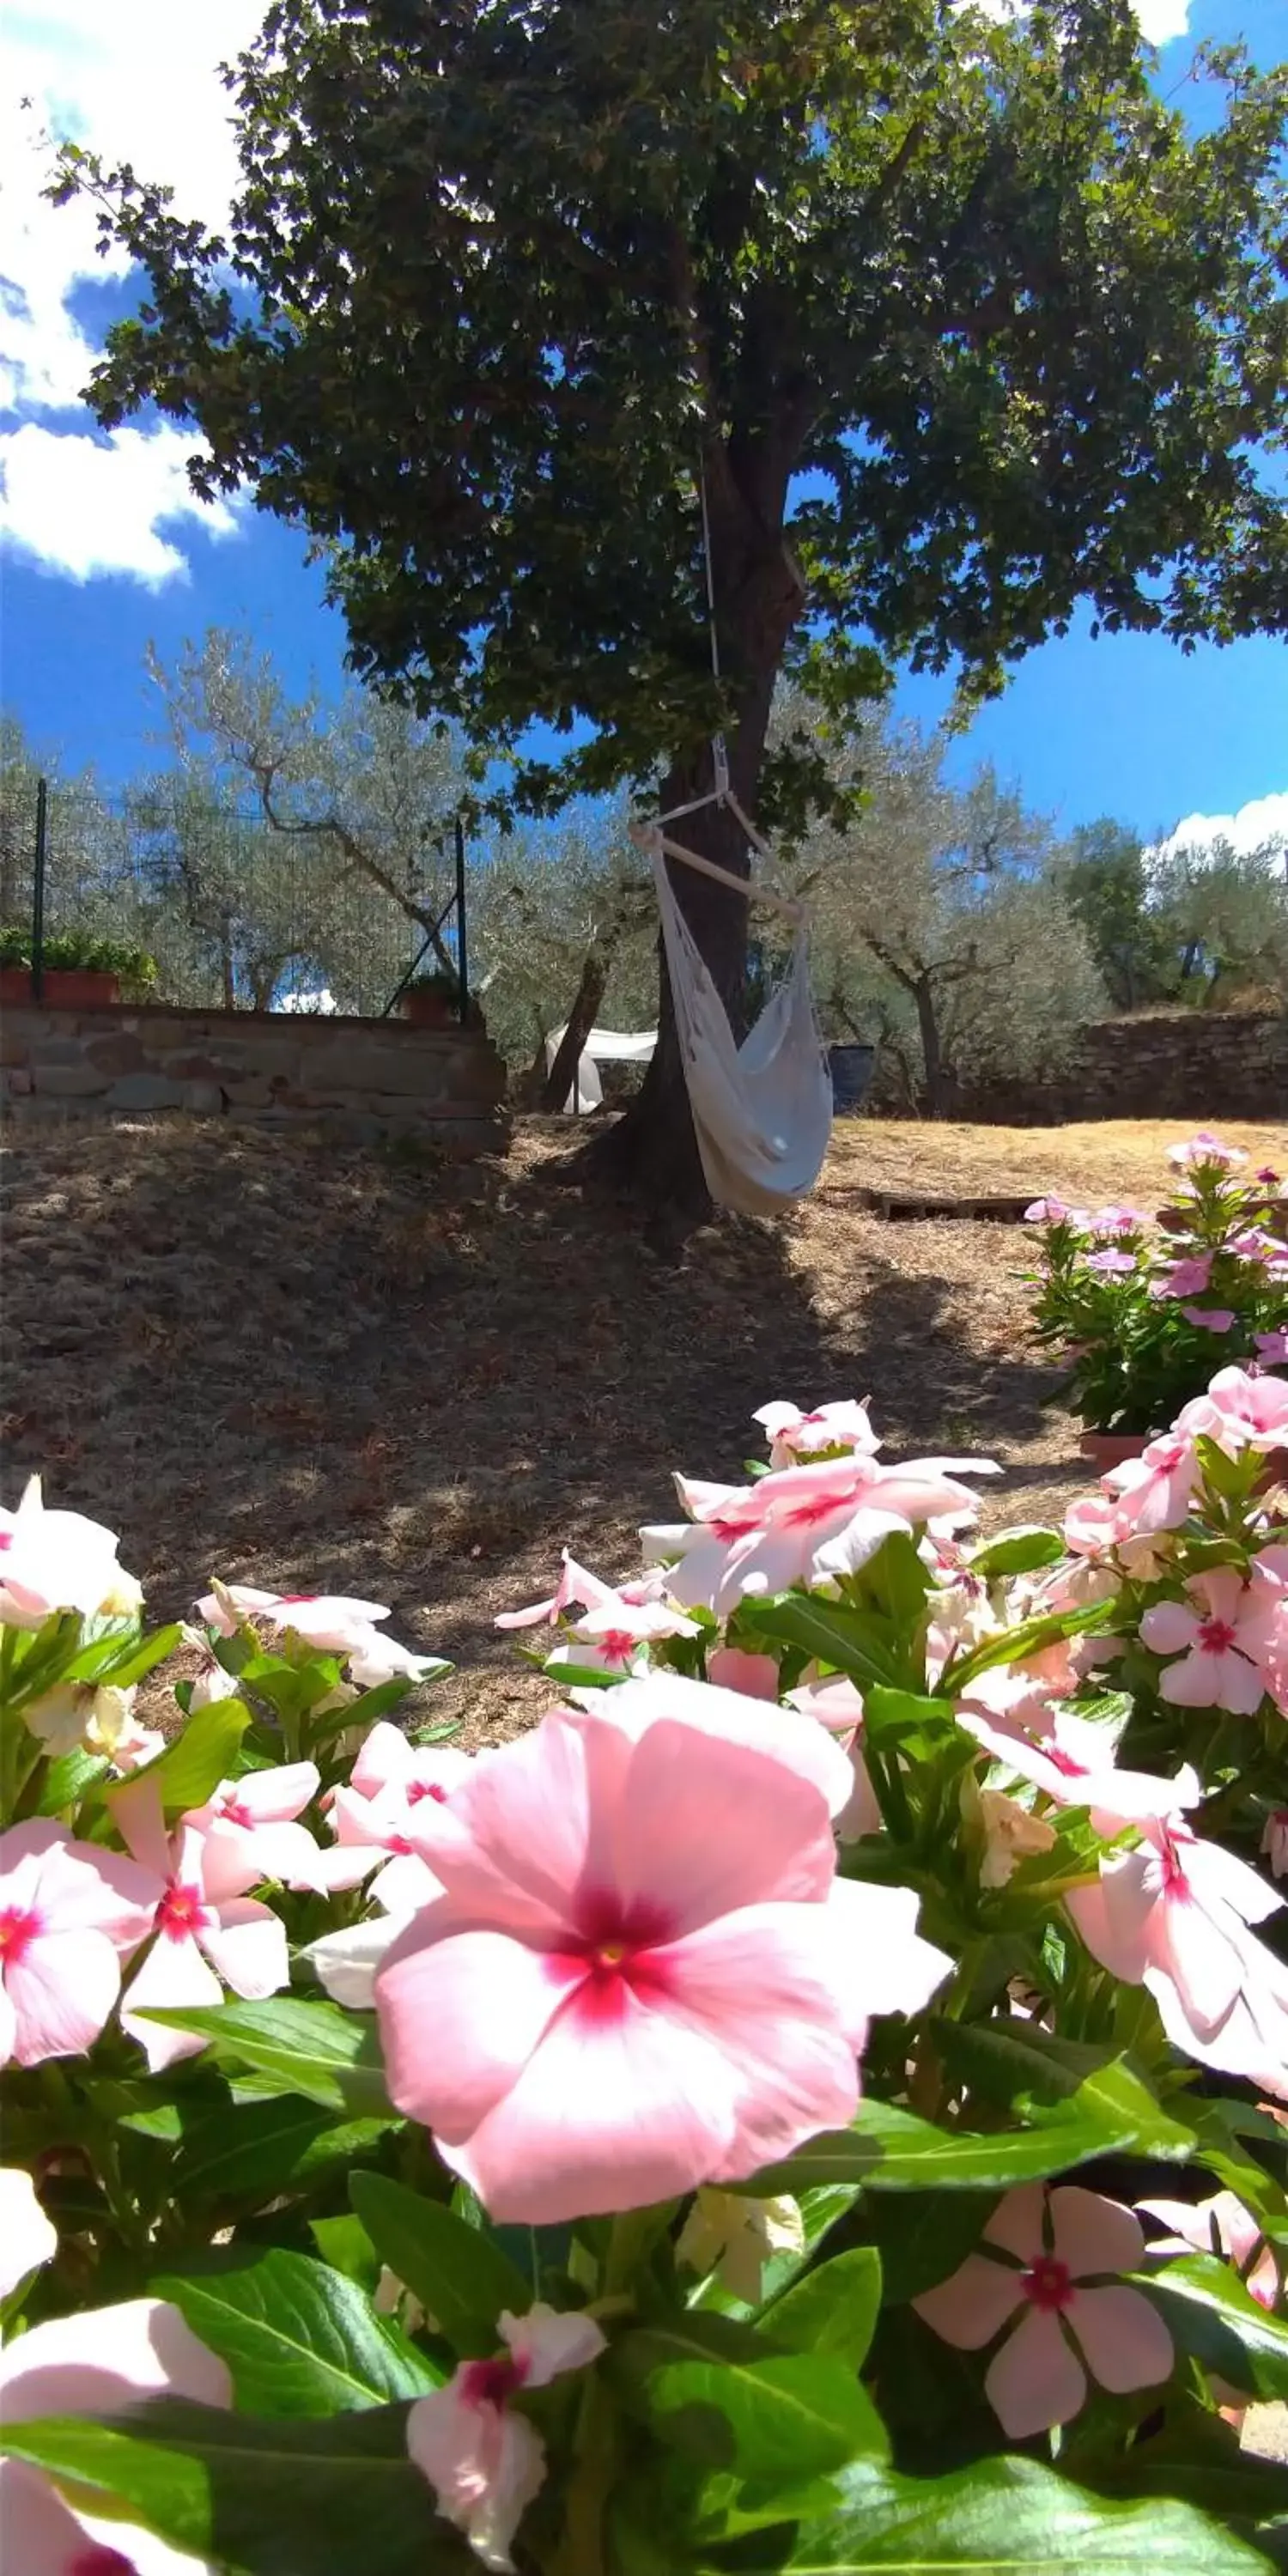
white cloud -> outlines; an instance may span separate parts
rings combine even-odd
[[[160,526],[189,518],[198,520],[208,536],[223,536],[235,532],[234,511],[223,501],[207,506],[194,497],[186,477],[186,461],[194,448],[193,437],[169,425],[150,433],[123,427],[104,441],[90,434],[56,432],[29,421],[13,432],[0,433],[0,531],[23,554],[47,569],[83,582],[97,574],[127,574],[152,588],[189,573],[182,549],[159,534]]]
[[[57,0],[44,12],[31,0],[6,18],[5,104],[0,110],[0,165],[3,169],[4,252],[0,267],[0,408],[22,424],[3,440],[7,489],[0,526],[49,568],[84,580],[96,572],[124,572],[152,585],[185,574],[184,552],[157,534],[159,520],[199,519],[211,534],[225,534],[235,524],[226,506],[204,509],[183,484],[182,460],[199,442],[177,431],[119,432],[106,444],[80,431],[58,437],[32,426],[33,417],[77,409],[96,348],[67,306],[78,283],[124,276],[130,263],[120,250],[98,257],[95,213],[84,201],[56,210],[41,198],[51,170],[49,137],[71,139],[174,187],[176,212],[221,226],[237,177],[228,98],[216,68],[248,44],[261,21],[263,0],[113,0]]]
[[[1228,841],[1239,854],[1246,854],[1279,837],[1288,842],[1288,790],[1251,800],[1232,813],[1209,815],[1195,812],[1182,820],[1168,837],[1157,845],[1151,855],[1164,860],[1183,850],[1200,851],[1220,840]]]
[[[1190,0],[1136,0],[1136,13],[1142,34],[1148,43],[1161,47],[1175,39],[1183,37],[1189,32]]]

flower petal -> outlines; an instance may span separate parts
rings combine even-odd
[[[614,1875],[627,1916],[639,1905],[657,1909],[673,1938],[745,1906],[776,1900],[812,1901],[825,1896],[835,1875],[835,1853],[826,1805],[815,1788],[762,1750],[704,1735],[663,1715],[647,1728],[635,1746],[618,1813]],[[712,1833],[712,1817],[737,1811],[737,1836]],[[810,1721],[788,1718],[784,1722],[806,1728]],[[659,1699],[665,1706],[665,1683],[659,1680]]]
[[[323,1936],[308,1946],[303,1954],[311,1961],[327,1995],[347,2009],[357,2011],[375,2009],[375,1978],[377,1969],[405,1927],[405,1922],[392,1914]]]
[[[605,1722],[586,1727],[576,1713],[555,1709],[533,1731],[501,1747],[486,1763],[479,1763],[448,1805],[425,1799],[409,1818],[409,1839],[463,1910],[479,1913],[496,1928],[556,1939],[572,1925],[575,1897],[585,1879],[592,1816],[616,1807],[631,1758],[630,1738]]]
[[[152,2072],[199,2051],[206,2044],[200,2035],[141,2019],[144,2010],[216,2007],[223,2002],[223,1989],[191,1935],[177,1940],[164,1934],[155,1941],[131,1981],[120,2015],[122,2027],[140,2042]]]
[[[22,2280],[54,2257],[58,2249],[58,2235],[38,2199],[31,2176],[21,2168],[0,2167],[0,2299],[6,2299]]]
[[[1121,2273],[1139,2270],[1144,2259],[1144,2234],[1133,2210],[1079,2186],[1062,2186],[1051,2190],[1050,2201],[1054,2257],[1065,2264],[1076,2281],[1098,2273]]]
[[[389,2091],[400,2109],[433,2129],[441,2141],[463,2142],[517,2079],[563,2003],[586,1978],[585,1961],[529,1948],[503,1931],[441,1929],[453,1922],[450,1902],[430,1907],[403,1930],[378,1974],[376,1995]],[[576,2119],[576,2102],[566,2105],[570,2119]]]
[[[1169,2378],[1176,2358],[1172,2337],[1159,2312],[1142,2292],[1122,2283],[1074,2291],[1068,2312],[1069,2321],[1093,2377],[1107,2390],[1118,2394],[1154,2385]]]
[[[120,1986],[120,1967],[116,1951],[104,1932],[76,1930],[61,1934],[55,1930],[33,1940],[22,1956],[11,1959],[5,1971],[5,1988],[17,2022],[13,2054],[18,2065],[31,2066],[51,2058],[84,2053],[97,2038],[115,2004]]]
[[[991,2341],[1020,2304],[1023,2296],[1019,2272],[973,2253],[945,2282],[912,2300],[913,2308],[942,2340],[963,2351],[981,2349]]]
[[[737,2085],[737,2126],[718,2162],[691,2179],[742,2180],[822,2129],[849,2123],[858,2104],[858,2080],[855,2045],[841,2031],[833,1987],[835,1931],[827,1909],[771,1904],[746,1908],[648,1955],[648,1969],[660,1982],[659,2014],[669,2031],[689,2030],[709,2041],[729,2065]]]
[[[827,1894],[826,1911],[831,1931],[830,1973],[848,2031],[861,2031],[871,2015],[895,2012],[913,2014],[923,2009],[953,1967],[951,1959],[921,1937],[916,1929],[920,1902],[913,1890],[837,1878]]]
[[[246,2000],[261,2000],[289,1985],[290,1963],[285,1927],[269,1908],[248,1899],[224,1905],[216,1922],[202,1928],[197,1938],[221,1979]]]
[[[987,2220],[984,2230],[985,2239],[1002,2247],[1028,2265],[1038,2261],[1045,2251],[1044,2225],[1046,2198],[1045,2186],[1037,2182],[1020,2185],[1007,2192]]]
[[[1087,2386],[1083,2368],[1065,2339],[1055,2315],[1031,2306],[1014,2333],[1008,2338],[990,2366],[985,2379],[985,2393],[1010,2440],[1026,2440],[1076,2416],[1086,2398]]]

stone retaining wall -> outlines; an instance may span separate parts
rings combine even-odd
[[[265,1125],[320,1124],[358,1141],[408,1134],[460,1155],[488,1150],[505,1141],[505,1067],[491,1042],[476,1029],[428,1031],[397,1021],[248,1012],[208,1012],[125,1004],[76,1011],[26,1003],[7,1006],[0,1015],[0,1097],[8,1114],[28,1118],[137,1114],[178,1110]]]
[[[1270,1118],[1288,1116],[1288,1017],[1241,1012],[1213,1013],[1178,1011],[1108,1020],[1083,1027],[1068,1065],[1049,1081],[957,1087],[947,1114],[979,1122],[1025,1126],[1084,1120],[1142,1117],[1212,1121],[1221,1117]],[[883,1083],[879,1105],[887,1104]]]

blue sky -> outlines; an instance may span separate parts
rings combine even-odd
[[[91,762],[111,781],[162,755],[142,655],[152,639],[165,659],[211,624],[248,628],[277,659],[289,687],[339,685],[345,637],[300,538],[248,507],[206,513],[189,499],[181,467],[191,439],[169,428],[102,439],[75,398],[109,318],[133,301],[129,276],[104,276],[83,209],[57,213],[39,203],[34,132],[43,120],[179,186],[179,210],[219,221],[233,177],[223,99],[212,65],[249,40],[262,0],[209,0],[200,10],[169,0],[51,0],[38,13],[9,13],[9,101],[0,108],[0,146],[9,172],[0,374],[0,518],[4,555],[3,699],[40,745],[72,767]],[[1002,701],[985,711],[955,756],[965,765],[986,756],[1065,827],[1110,811],[1152,835],[1196,817],[1237,818],[1239,838],[1288,827],[1288,642],[1259,640],[1187,656],[1155,637],[1091,637],[1085,620],[1026,659]],[[1144,30],[1160,45],[1160,87],[1182,83],[1195,38],[1246,35],[1263,63],[1288,56],[1288,0],[1137,0]],[[943,687],[917,680],[901,692],[908,712],[930,719],[944,704]],[[35,120],[14,110],[20,91],[35,101]]]

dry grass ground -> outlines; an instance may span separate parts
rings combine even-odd
[[[1033,1132],[856,1122],[839,1131],[820,1189],[789,1222],[715,1227],[696,1238],[682,1269],[660,1268],[625,1225],[558,1179],[570,1138],[561,1122],[522,1126],[507,1158],[450,1174],[326,1142],[188,1122],[16,1131],[5,1155],[3,1477],[7,1500],[28,1470],[43,1469],[50,1495],[120,1529],[123,1561],[143,1577],[154,1613],[180,1612],[213,1569],[230,1578],[373,1595],[393,1604],[393,1633],[459,1661],[437,1704],[463,1717],[469,1741],[522,1724],[541,1685],[516,1672],[492,1615],[542,1592],[561,1544],[608,1574],[633,1565],[637,1524],[670,1514],[670,1469],[733,1475],[754,1444],[748,1416],[766,1397],[870,1394],[889,1447],[991,1451],[1009,1471],[990,1516],[1029,1520],[1060,1511],[1077,1481],[1076,1436],[1026,1335],[1023,1229],[979,1222],[884,1223],[856,1203],[863,1184],[1158,1198],[1164,1150],[1184,1129],[1122,1122]],[[1288,1163],[1288,1122],[1230,1131],[1260,1162]]]

